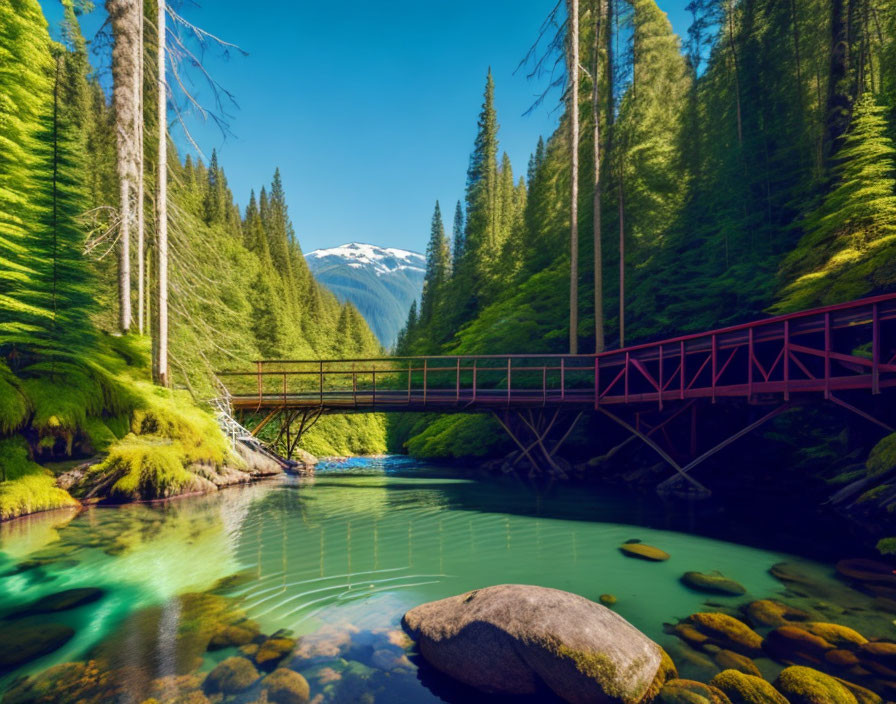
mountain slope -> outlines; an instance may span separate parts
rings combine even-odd
[[[405,323],[411,303],[421,295],[425,271],[425,256],[415,252],[360,243],[349,243],[338,247],[316,250],[306,255],[309,267],[319,281],[327,287],[341,300],[353,303],[366,320],[383,345],[388,349],[394,346],[399,332]]]

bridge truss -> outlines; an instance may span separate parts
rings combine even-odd
[[[251,428],[255,435],[273,422],[279,423],[279,439],[291,453],[303,434],[325,413],[380,412],[492,413],[520,449],[515,461],[526,458],[534,465],[546,465],[555,473],[563,472],[554,458],[584,413],[599,413],[653,449],[676,472],[664,485],[687,483],[694,491],[707,491],[690,473],[700,463],[796,404],[828,401],[888,430],[893,429],[867,406],[868,399],[896,387],[896,293],[590,355],[470,355],[318,360],[267,360],[255,362],[253,369],[219,372],[235,413],[259,418]],[[742,429],[708,448],[702,448],[698,433],[704,406],[739,401],[748,412]],[[681,426],[689,427],[689,437],[681,438]]]

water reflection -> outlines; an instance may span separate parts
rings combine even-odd
[[[397,628],[401,615],[413,605],[491,584],[517,582],[567,589],[593,599],[606,592],[618,597],[617,610],[640,629],[678,655],[686,673],[694,656],[663,630],[663,624],[707,608],[707,597],[684,587],[678,580],[683,571],[719,571],[744,585],[748,595],[729,604],[786,593],[784,586],[767,572],[771,566],[786,559],[830,590],[868,636],[892,637],[896,631],[888,619],[881,619],[868,598],[855,592],[845,596],[830,567],[772,551],[659,529],[682,521],[655,502],[567,487],[537,490],[512,481],[483,482],[391,459],[323,468],[315,478],[275,481],[162,504],[88,510],[80,514],[48,514],[0,527],[0,612],[14,612],[41,598],[76,588],[102,589],[99,601],[44,614],[33,623],[35,633],[59,623],[76,634],[46,654],[0,663],[6,671],[0,687],[14,687],[14,701],[142,701],[151,696],[164,701],[219,692],[222,668],[251,666],[246,687],[225,701],[254,702],[263,696],[264,675],[279,665],[303,674],[319,701],[468,701],[470,696],[416,665]],[[668,562],[650,563],[624,558],[616,548],[631,537],[660,546],[673,556]],[[13,684],[23,674],[39,674],[42,678]],[[56,699],[35,699],[37,688]],[[0,621],[0,640],[9,627]]]

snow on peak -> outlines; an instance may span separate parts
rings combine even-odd
[[[386,248],[363,243],[348,243],[337,247],[315,250],[305,256],[309,259],[315,259],[319,260],[332,257],[345,260],[348,266],[354,268],[368,267],[374,270],[377,276],[388,274],[403,269],[410,269],[423,270],[425,266],[425,257],[419,253],[395,248]]]

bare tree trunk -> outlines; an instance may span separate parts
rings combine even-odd
[[[619,314],[619,344],[620,348],[625,346],[625,239],[624,216],[624,187],[623,166],[622,161],[620,158],[619,181],[618,214],[619,220]]]
[[[137,108],[137,197],[136,201],[137,215],[137,233],[138,321],[138,329],[141,335],[145,332],[145,199],[144,176],[144,98],[143,94],[144,80],[144,23],[143,0],[138,0],[140,8],[138,34],[138,69],[135,82],[135,100]]]
[[[592,93],[593,145],[594,173],[593,208],[594,286],[595,353],[601,353],[605,347],[603,299],[602,225],[601,216],[602,187],[600,169],[600,97],[599,82],[601,27],[605,20],[603,16],[607,7],[607,0],[593,0],[594,32],[592,75]]]
[[[571,205],[570,209],[571,227],[570,302],[570,323],[569,338],[570,354],[577,354],[578,302],[578,227],[579,113],[579,0],[567,0],[569,19],[569,40],[568,57],[570,86],[571,156]]]
[[[735,88],[736,112],[738,143],[739,147],[743,145],[742,111],[741,106],[740,83],[740,71],[737,50],[734,43],[734,4],[733,0],[729,0],[727,12],[728,44],[731,50],[734,68]]]
[[[120,183],[119,302],[119,321],[121,332],[129,332],[132,318],[131,307],[130,230],[132,217],[131,196],[136,178],[138,106],[136,93],[134,89],[139,62],[139,19],[141,15],[137,0],[106,0],[106,7],[112,27],[114,38],[114,46],[112,56],[113,84],[113,104],[115,112],[117,144],[117,169]]]
[[[158,16],[157,21],[158,33],[157,50],[158,72],[158,171],[156,188],[158,255],[158,323],[156,335],[156,381],[163,386],[169,386],[168,355],[168,273],[167,172],[167,94],[166,71],[166,0],[158,0]]]

